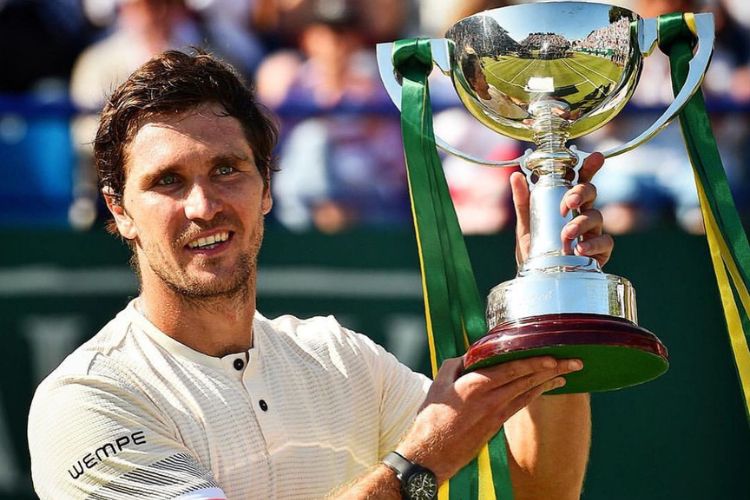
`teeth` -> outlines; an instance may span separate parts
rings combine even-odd
[[[228,240],[229,236],[229,232],[222,232],[217,234],[204,237],[191,241],[188,245],[190,249],[202,248],[211,246]]]

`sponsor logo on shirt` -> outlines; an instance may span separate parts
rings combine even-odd
[[[115,455],[128,445],[134,445],[139,446],[146,443],[145,432],[141,430],[118,437],[111,442],[107,442],[97,448],[93,452],[89,452],[76,462],[68,471],[69,475],[74,479],[78,479],[87,470],[92,468],[105,459]]]

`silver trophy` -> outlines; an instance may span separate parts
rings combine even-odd
[[[476,119],[497,133],[537,144],[535,149],[512,161],[496,162],[465,155],[436,136],[436,144],[447,152],[473,162],[495,167],[521,166],[531,188],[531,247],[528,260],[519,266],[517,277],[492,288],[487,305],[488,334],[469,348],[464,361],[468,370],[504,361],[538,355],[583,359],[585,369],[568,376],[566,386],[558,392],[583,392],[612,390],[648,381],[664,373],[668,366],[666,348],[653,333],[637,326],[635,290],[627,279],[602,272],[596,260],[572,254],[573,245],[563,248],[561,231],[574,215],[560,216],[559,207],[564,193],[576,183],[583,160],[590,154],[565,144],[606,124],[627,104],[639,79],[643,57],[650,55],[657,43],[657,19],[643,19],[630,10],[605,4],[574,2],[554,2],[518,5],[485,11],[458,21],[443,38],[430,40],[433,61],[443,74],[450,77],[463,104]],[[672,120],[700,86],[711,56],[714,34],[712,15],[698,14],[687,18],[699,41],[691,61],[687,81],[666,111],[639,137],[603,153],[606,158],[622,154],[651,139]],[[394,103],[401,107],[401,88],[392,63],[392,42],[376,47],[382,81]]]

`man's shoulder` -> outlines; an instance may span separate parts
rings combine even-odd
[[[97,381],[108,380],[112,383],[122,384],[122,377],[118,376],[119,370],[114,367],[120,366],[124,368],[122,361],[126,357],[128,346],[128,338],[132,325],[124,311],[121,312],[100,329],[95,335],[76,349],[63,360],[61,364],[44,379],[37,389],[37,394],[42,394],[62,385],[72,384],[81,387],[85,387],[88,381]]]
[[[261,355],[276,362],[283,360],[296,366],[314,366],[349,374],[359,373],[380,379],[390,374],[403,373],[405,377],[421,377],[397,360],[395,356],[364,334],[358,333],[346,328],[333,316],[320,316],[302,319],[289,315],[285,315],[269,320],[261,317],[261,324],[265,334],[260,341]]]
[[[261,318],[261,322],[266,330],[269,341],[278,343],[293,344],[304,349],[321,350],[348,350],[358,351],[364,349],[372,350],[376,344],[364,335],[357,333],[342,326],[334,316],[316,316],[302,319],[292,315],[283,315],[272,319]]]

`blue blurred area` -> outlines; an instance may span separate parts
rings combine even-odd
[[[73,178],[75,158],[70,135],[70,116],[73,109],[68,102],[51,102],[40,101],[28,96],[0,98],[0,225],[5,227],[20,226],[68,226],[68,210],[73,198]]]

